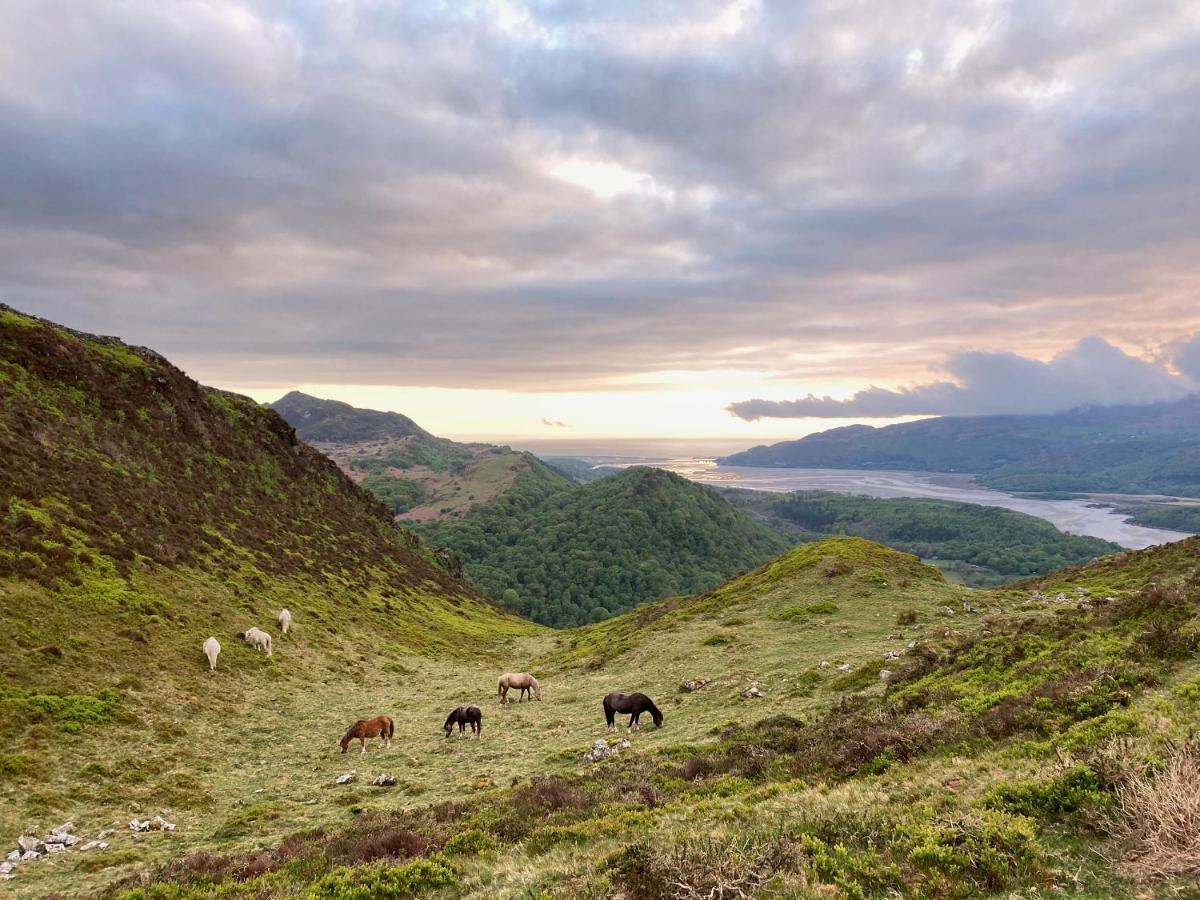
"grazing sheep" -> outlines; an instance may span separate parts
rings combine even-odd
[[[264,650],[269,657],[272,656],[272,640],[269,634],[254,626],[240,635],[246,642],[251,644],[258,650]]]
[[[290,629],[292,620],[292,616],[290,612],[287,608],[283,608],[278,615],[278,622],[280,626],[282,634],[287,635]]]
[[[221,646],[215,637],[210,636],[202,645],[202,649],[209,662],[210,671],[215,671],[217,659],[221,651]]]

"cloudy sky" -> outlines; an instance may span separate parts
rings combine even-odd
[[[1061,410],[1082,403],[1149,402],[1183,396],[1200,383],[1200,1],[1084,0],[919,3],[594,0],[575,2],[299,2],[0,0],[0,298],[20,309],[159,349],[201,380],[269,400],[294,387],[409,414],[446,434],[786,437],[851,420],[881,422],[912,415]]]

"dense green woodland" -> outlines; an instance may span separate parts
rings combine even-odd
[[[772,528],[740,512],[712,490],[665,471],[638,467],[584,486],[564,488],[550,479],[521,479],[512,490],[463,518],[431,523],[419,529],[431,543],[453,549],[463,561],[467,575],[484,592],[541,623],[564,627],[604,619],[650,599],[705,590],[734,574],[765,562],[794,543]]]
[[[867,538],[935,562],[968,583],[982,586],[1040,574],[1120,551],[1119,545],[1096,538],[1063,533],[1046,521],[1011,510],[946,501],[912,498],[882,499],[817,491],[777,494],[730,489],[723,493],[734,505],[757,514],[795,534],[797,540],[813,540],[833,535],[852,535]]]
[[[1193,396],[1171,404],[1086,408],[1055,415],[1021,416],[945,417],[875,428],[859,425],[833,429],[797,440],[756,447],[720,460],[728,465],[854,469],[891,469],[973,473],[985,485],[1006,491],[1155,493],[1192,497],[1200,496],[1200,397]]]

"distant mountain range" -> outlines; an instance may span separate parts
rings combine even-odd
[[[914,470],[973,474],[986,486],[1013,492],[1102,492],[1200,497],[1200,395],[1167,404],[1083,408],[1056,415],[943,417],[877,428],[860,425],[832,429],[795,440],[754,448],[719,459],[725,465],[780,467]]]

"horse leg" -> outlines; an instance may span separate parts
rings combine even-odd
[[[366,746],[366,737],[360,738],[361,748],[361,755],[366,755],[367,751]]]

